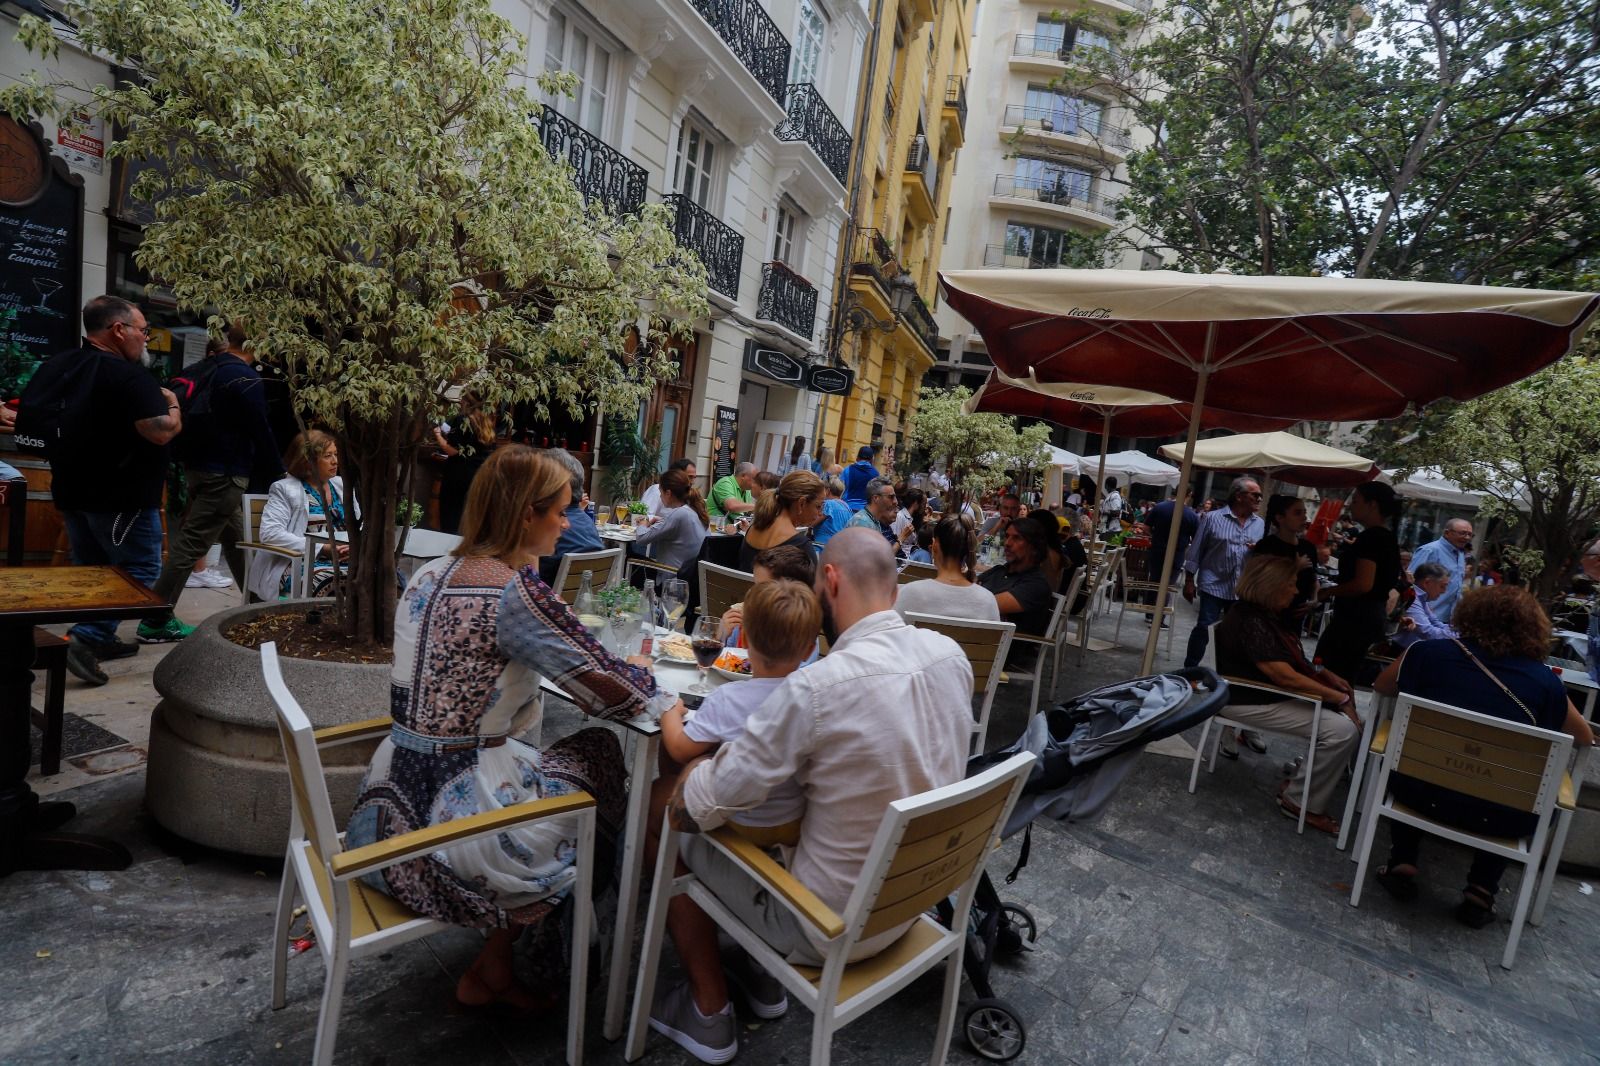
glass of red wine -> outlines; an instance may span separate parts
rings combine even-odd
[[[697,684],[687,691],[693,694],[706,697],[712,691],[707,681],[707,672],[723,650],[723,644],[719,634],[721,618],[702,615],[698,620],[694,628],[691,639],[693,653],[701,675]]]

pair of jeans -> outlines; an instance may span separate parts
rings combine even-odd
[[[242,497],[248,485],[248,478],[187,468],[186,475],[189,497],[188,507],[167,563],[153,589],[158,597],[175,606],[197,561],[206,554],[214,543],[221,543],[226,561],[236,580],[243,583],[245,560],[238,544],[243,538]],[[165,615],[150,618],[151,625],[162,625],[172,616],[170,611]]]
[[[1185,668],[1197,667],[1202,663],[1209,645],[1210,627],[1215,624],[1235,601],[1199,591],[1200,603],[1199,616],[1189,636],[1185,661]]]
[[[154,585],[161,572],[163,532],[158,508],[151,508],[119,513],[61,511],[66,528],[73,562],[77,565],[113,565],[122,567],[130,576],[146,585]],[[116,639],[117,621],[107,620],[81,623],[72,627],[71,634],[92,646],[110,644]]]

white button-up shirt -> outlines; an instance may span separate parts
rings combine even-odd
[[[892,610],[870,614],[843,632],[825,657],[793,673],[747,720],[745,733],[694,769],[683,788],[687,814],[703,828],[717,828],[731,815],[758,806],[776,786],[793,777],[806,795],[807,806],[790,872],[838,913],[843,914],[888,804],[962,779],[972,732],[973,671],[959,645],[942,634],[909,626]],[[872,942],[890,943],[900,932],[891,931]]]

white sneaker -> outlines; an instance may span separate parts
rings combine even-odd
[[[227,589],[232,588],[234,583],[226,572],[221,567],[209,567],[200,575],[205,581],[204,587],[212,589]]]
[[[209,578],[211,571],[193,571],[184,584],[186,588],[208,588],[212,587],[209,583]]]

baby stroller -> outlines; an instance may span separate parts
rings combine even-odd
[[[1007,838],[1022,830],[1025,834],[1016,865],[1004,879],[1011,885],[1029,860],[1032,820],[1041,816],[1068,823],[1095,820],[1103,811],[1147,744],[1181,732],[1210,718],[1226,706],[1228,685],[1209,669],[1193,668],[1118,682],[1075,697],[1034,718],[1020,739],[1004,750],[972,757],[968,764],[969,776],[1024,750],[1039,757],[1000,836]],[[1010,1061],[1023,1052],[1027,1034],[1022,1019],[1007,1001],[995,996],[988,977],[996,955],[1018,955],[1037,935],[1035,920],[1023,906],[1003,902],[985,872],[974,895],[963,961],[965,973],[978,997],[963,1015],[962,1030],[972,1051],[992,1061]],[[941,904],[940,918],[948,923],[953,916],[948,902]]]

